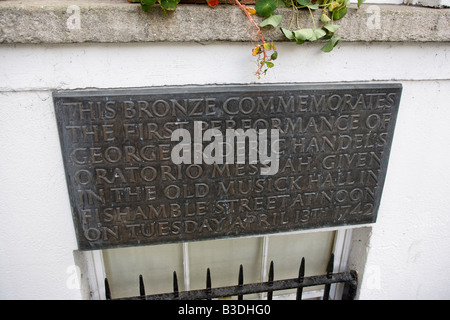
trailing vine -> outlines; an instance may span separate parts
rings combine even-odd
[[[288,29],[280,27],[280,30],[288,40],[294,41],[299,45],[308,42],[313,42],[327,40],[321,49],[324,53],[332,51],[342,37],[334,35],[340,26],[334,23],[343,18],[347,13],[350,0],[257,0],[255,4],[254,8],[241,3],[240,0],[231,0],[244,12],[255,31],[256,44],[252,47],[252,55],[256,57],[258,67],[255,75],[259,78],[267,73],[269,69],[274,67],[274,61],[278,58],[278,53],[273,42],[267,42],[264,37],[263,29],[267,27],[277,28],[282,21],[282,16],[276,13],[276,9],[282,7],[292,8],[292,15]],[[164,12],[175,10],[180,0],[131,0],[131,2],[140,2],[143,11],[148,12],[157,2]],[[309,27],[301,27],[299,23],[299,11],[306,10],[311,17],[312,23]],[[219,0],[205,0],[208,5],[213,8],[219,4]],[[320,20],[316,21],[313,12],[317,10],[321,10]],[[258,23],[253,17],[255,14],[263,18],[262,22]],[[366,0],[358,0],[358,9],[362,3]]]

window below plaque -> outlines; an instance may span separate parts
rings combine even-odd
[[[270,261],[274,260],[275,280],[294,278],[298,275],[298,269],[303,256],[306,261],[306,276],[324,274],[331,252],[336,251],[336,236],[339,231],[323,231],[321,232],[271,235],[267,236],[192,242],[183,244],[166,244],[153,246],[135,247],[103,250],[103,256],[105,272],[111,287],[111,293],[113,298],[136,296],[139,294],[138,283],[139,274],[143,276],[146,294],[151,294],[169,292],[173,290],[172,284],[173,271],[177,272],[178,282],[180,291],[206,288],[206,269],[210,268],[213,287],[236,285],[240,266],[242,263],[244,271],[244,283],[266,282]],[[321,297],[320,288],[313,287],[307,289],[310,298]],[[289,296],[294,290],[276,292],[273,294],[285,298],[294,298]],[[264,297],[256,294],[245,296],[245,299],[256,299]]]

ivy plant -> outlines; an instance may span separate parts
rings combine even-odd
[[[350,0],[257,0],[255,4],[254,8],[243,4],[238,0],[229,0],[234,2],[245,14],[252,25],[256,30],[258,40],[256,45],[252,50],[252,55],[256,57],[258,67],[255,73],[258,78],[262,75],[266,74],[268,70],[274,67],[274,62],[278,56],[275,44],[265,40],[263,32],[264,28],[276,28],[282,23],[282,16],[276,13],[277,8],[283,7],[292,8],[292,14],[290,23],[288,28],[279,27],[280,31],[287,39],[292,41],[299,45],[308,42],[326,41],[321,49],[324,53],[332,51],[342,37],[334,35],[339,28],[339,26],[336,22],[344,17],[347,13]],[[180,0],[131,0],[141,2],[142,10],[148,12],[154,5],[158,3],[164,12],[175,10]],[[299,11],[307,11],[311,18],[312,23],[308,26],[300,26],[299,21]],[[219,0],[205,0],[208,5],[213,8],[219,4]],[[315,20],[313,12],[317,10],[321,10],[320,19]],[[262,22],[257,23],[253,16],[255,14],[263,18]],[[358,8],[366,0],[358,0]]]

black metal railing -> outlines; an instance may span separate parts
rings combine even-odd
[[[272,300],[274,291],[293,289],[297,289],[296,294],[296,300],[302,300],[303,288],[314,286],[324,285],[323,300],[329,300],[331,285],[343,282],[344,286],[342,296],[342,300],[354,300],[357,292],[358,279],[356,271],[352,270],[348,272],[333,273],[334,261],[334,256],[332,253],[327,268],[327,273],[324,275],[311,276],[305,277],[305,259],[302,258],[297,278],[278,280],[274,280],[274,264],[271,260],[267,282],[244,284],[243,269],[241,264],[239,270],[238,285],[212,288],[211,282],[210,268],[207,269],[206,278],[206,288],[204,289],[185,291],[179,292],[178,285],[177,275],[175,271],[173,273],[173,292],[157,294],[146,295],[144,283],[142,275],[139,275],[139,296],[119,298],[121,300],[208,300],[226,297],[237,296],[238,300],[243,300],[244,295],[259,293],[267,293],[267,300]],[[112,299],[110,287],[107,278],[105,278],[105,295],[107,300]]]

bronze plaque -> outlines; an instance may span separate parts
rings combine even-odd
[[[53,95],[74,224],[80,250],[144,245],[275,233],[289,231],[371,223],[375,222],[382,192],[402,88],[400,84],[295,84],[200,86],[58,92]]]

